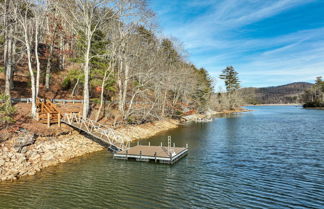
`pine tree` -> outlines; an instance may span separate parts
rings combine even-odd
[[[225,82],[225,84],[227,92],[232,92],[240,88],[240,82],[238,78],[238,72],[235,71],[234,67],[230,66],[229,67],[225,67],[227,68],[223,70],[221,76],[220,74],[220,79],[223,79]]]

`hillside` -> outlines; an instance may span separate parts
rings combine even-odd
[[[310,88],[313,84],[305,82],[297,82],[288,84],[285,85],[268,87],[258,88],[244,88],[240,89],[240,93],[242,94],[244,99],[246,103],[251,104],[282,104],[295,103],[299,103],[299,97],[305,90]]]

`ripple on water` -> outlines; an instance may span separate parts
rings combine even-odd
[[[111,154],[104,151],[69,161],[69,162],[47,170],[33,177],[26,178],[13,183],[0,183],[0,208],[322,208],[324,204],[324,164],[323,160],[324,140],[324,129],[319,125],[324,123],[324,111],[306,111],[300,108],[292,107],[253,107],[256,111],[225,118],[218,119],[211,123],[201,124],[192,124],[166,133],[151,139],[152,144],[159,144],[163,139],[166,143],[166,135],[171,135],[177,145],[189,144],[191,148],[188,156],[172,166],[149,163],[111,160]]]

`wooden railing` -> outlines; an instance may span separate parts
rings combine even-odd
[[[90,119],[85,119],[81,117],[80,112],[66,113],[62,114],[58,107],[49,100],[43,99],[37,99],[37,120],[44,123],[47,123],[48,127],[49,127],[51,123],[56,123],[60,126],[62,122],[79,130],[83,131],[92,136],[107,144],[112,151],[120,151],[125,150],[129,148],[131,139],[126,136],[121,134],[115,130]]]

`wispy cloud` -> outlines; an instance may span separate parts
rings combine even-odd
[[[320,1],[312,0],[227,0],[221,1],[217,0],[182,0],[178,1],[168,0],[154,0],[156,10],[162,23],[163,30],[166,35],[175,37],[184,43],[184,47],[191,53],[190,60],[199,67],[205,67],[212,75],[216,75],[229,64],[235,66],[242,76],[243,86],[263,86],[294,81],[310,81],[320,74],[324,75],[324,22],[322,18],[312,21],[319,23],[314,27],[305,27],[314,23],[304,22],[298,22],[300,18],[290,19],[284,15],[291,11],[293,18],[300,10],[294,13],[294,9],[302,8],[313,3],[320,3]],[[289,21],[295,24],[295,28],[288,30],[285,26],[279,27],[283,21]],[[281,19],[270,22],[269,19],[282,15]],[[268,27],[273,30],[267,33],[261,34]],[[250,26],[259,23],[256,27]]]

